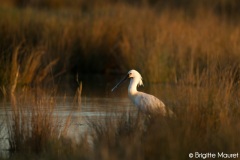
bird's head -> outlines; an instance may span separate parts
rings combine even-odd
[[[128,73],[128,78],[134,78],[138,80],[138,86],[139,86],[143,85],[142,78],[140,74],[140,73],[135,70],[130,70]]]
[[[138,82],[138,86],[139,86],[143,85],[142,78],[140,74],[140,73],[135,70],[130,70],[126,76],[112,89],[112,91],[116,89],[119,85],[127,79],[136,79]]]

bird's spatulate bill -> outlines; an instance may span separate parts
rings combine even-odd
[[[118,86],[128,78],[128,75],[126,75],[114,88],[113,87],[111,91],[113,92]]]

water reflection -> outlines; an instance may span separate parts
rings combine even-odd
[[[95,121],[104,120],[107,116],[107,118],[116,119],[121,117],[122,113],[129,112],[138,113],[136,108],[129,99],[127,95],[127,87],[128,83],[124,83],[116,92],[109,92],[113,85],[109,85],[102,90],[95,93],[91,92],[94,90],[92,88],[88,89],[83,87],[83,91],[84,95],[81,96],[81,104],[76,103],[76,99],[71,96],[58,96],[53,98],[56,100],[56,105],[53,113],[57,120],[58,120],[62,123],[57,123],[57,125],[63,126],[69,116],[71,117],[71,123],[70,127],[68,131],[68,136],[76,141],[80,141],[80,134],[87,133],[89,128],[87,124],[88,120]],[[150,93],[166,100],[172,90],[168,88],[167,89],[160,85],[154,85],[154,87],[150,88],[146,85],[144,88],[142,87],[138,89],[145,92]],[[4,139],[1,143],[0,150],[0,157],[7,157],[9,145],[7,139],[8,138],[6,125],[5,123],[2,132],[4,138]],[[2,103],[0,106],[0,118],[1,122],[6,122],[5,116],[6,112],[11,115],[11,110],[10,103]],[[101,88],[100,86],[95,88]]]
[[[110,117],[117,118],[115,117],[122,114],[120,113],[128,112],[132,112],[136,111],[136,109],[133,105],[128,98],[113,98],[91,97],[83,97],[81,100],[81,105],[73,105],[73,97],[68,97],[65,103],[66,104],[58,105],[55,111],[55,114],[63,119],[67,118],[70,114],[72,120],[72,124],[71,128],[72,128],[69,133],[71,137],[75,135],[79,136],[75,133],[83,132],[87,131],[87,120],[89,119],[98,121],[98,120],[103,118]],[[71,133],[72,130],[73,133]]]
[[[87,97],[83,97],[81,100],[81,104],[77,105],[73,103],[73,99],[74,98],[71,97],[67,98],[66,102],[58,104],[56,108],[56,113],[60,116],[65,116],[70,114],[77,117],[80,116],[86,117],[87,116],[104,116],[108,114],[106,113],[123,112],[131,111],[135,110],[135,108],[132,104],[128,98],[111,98]]]
[[[136,109],[127,97],[123,98],[114,98],[110,97],[106,98],[102,97],[82,97],[80,105],[74,103],[74,97],[56,97],[56,106],[53,113],[56,118],[62,123],[65,123],[66,120],[70,115],[71,119],[71,123],[70,127],[68,131],[68,136],[78,141],[82,133],[86,133],[88,130],[87,120],[97,121],[104,118],[108,117],[112,118],[116,118],[125,112],[135,112]],[[5,140],[1,142],[1,150],[0,154],[1,157],[5,155],[9,146],[7,141],[8,135],[6,124],[4,124],[2,128],[3,128],[2,132],[1,132]],[[11,115],[12,113],[10,103],[2,104],[0,108],[1,122],[6,122],[6,114]],[[57,123],[63,127],[65,125]]]

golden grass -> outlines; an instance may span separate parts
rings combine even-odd
[[[66,158],[76,159],[80,158],[87,159],[159,159],[187,159],[189,153],[199,152],[204,153],[215,153],[219,152],[230,153],[235,153],[239,151],[239,147],[240,141],[238,137],[240,130],[239,87],[234,78],[236,73],[231,70],[225,69],[216,74],[211,74],[217,71],[210,71],[199,74],[190,74],[179,81],[177,86],[165,90],[166,95],[160,94],[157,87],[152,90],[157,96],[161,96],[170,100],[166,104],[173,109],[177,118],[159,117],[154,117],[150,118],[146,115],[131,113],[124,113],[120,116],[116,114],[115,117],[108,117],[95,121],[89,119],[88,124],[89,130],[79,143],[64,138],[65,133],[68,131],[70,117],[65,121],[62,132],[59,129],[58,120],[53,114],[53,110],[56,105],[54,97],[41,95],[42,98],[36,98],[27,90],[17,97],[16,105],[13,109],[13,114],[8,114],[8,127],[10,138],[11,146],[14,150],[13,159],[30,158],[44,158],[51,159]]]
[[[0,24],[3,29],[0,33],[2,37],[8,37],[2,42],[3,48],[2,47],[3,56],[7,56],[6,50],[9,50],[9,45],[16,46],[16,42],[23,42],[24,49],[28,50],[32,48],[33,52],[28,55],[30,61],[34,57],[43,57],[40,53],[36,53],[44,47],[44,60],[52,61],[61,64],[54,68],[53,75],[67,71],[77,70],[81,72],[112,73],[117,71],[124,72],[130,68],[135,68],[141,71],[142,75],[149,75],[146,82],[176,82],[188,73],[201,72],[212,67],[218,67],[225,68],[232,65],[230,64],[239,65],[239,24],[227,21],[210,10],[200,8],[196,9],[195,14],[190,16],[180,10],[165,10],[159,13],[147,7],[133,7],[123,4],[102,6],[87,12],[64,10],[50,10],[47,12],[43,10],[23,9],[5,9],[8,14],[2,15],[2,20]],[[28,75],[31,80],[32,73]],[[14,17],[15,21],[11,21]]]
[[[9,144],[9,148],[5,147],[3,151],[6,152],[5,158],[11,159],[66,159],[66,160],[70,157],[74,159],[79,159],[87,157],[90,148],[88,143],[87,136],[83,135],[79,136],[81,140],[79,144],[73,139],[68,136],[69,131],[72,124],[72,117],[71,113],[63,118],[56,109],[57,105],[55,93],[45,92],[40,93],[28,87],[24,87],[22,90],[18,90],[16,93],[14,92],[15,103],[10,102],[10,107],[9,109],[7,98],[1,103],[1,107],[6,107],[6,114],[4,123],[1,123],[0,130],[1,139],[4,134],[4,139],[0,141],[2,146],[3,145]],[[0,159],[4,158],[1,155]],[[6,127],[2,129],[5,125]]]
[[[17,152],[21,152],[25,154],[30,153],[37,153],[42,152],[47,149],[48,146],[51,141],[58,140],[62,137],[66,135],[70,122],[69,124],[70,117],[66,119],[66,122],[62,122],[63,124],[59,123],[63,120],[59,119],[57,115],[54,115],[54,110],[56,106],[56,101],[55,103],[54,97],[41,95],[41,97],[36,97],[32,92],[26,89],[20,94],[16,94],[15,101],[14,103],[11,103],[11,111],[6,111],[7,123],[7,128],[9,137],[8,141],[10,146],[9,150],[14,153]]]
[[[94,123],[92,127],[94,131],[94,145],[96,148],[97,156],[101,159],[132,159],[133,156],[137,159],[188,159],[188,154],[197,152],[204,153],[215,153],[219,152],[230,153],[238,153],[240,142],[238,138],[240,124],[239,117],[240,112],[239,105],[239,85],[235,83],[233,78],[235,73],[227,70],[223,70],[218,73],[222,77],[216,77],[216,74],[211,76],[211,74],[205,73],[198,76],[191,75],[191,78],[182,79],[177,86],[167,91],[173,93],[167,93],[171,106],[170,106],[177,115],[177,119],[172,119],[160,117],[155,117],[152,119],[144,119],[144,117],[136,117],[132,115],[128,115],[129,119],[125,117],[114,123],[112,118],[108,118],[102,123],[98,124]],[[155,93],[159,92],[158,88],[155,88]],[[139,125],[145,126],[143,130]]]
[[[69,72],[77,70],[80,72],[109,73],[118,71],[122,72],[134,68],[140,70],[143,75],[150,75],[145,80],[149,82],[175,82],[189,72],[201,72],[212,67],[225,68],[230,67],[232,63],[239,64],[239,24],[233,21],[227,20],[222,16],[217,15],[213,11],[199,7],[191,16],[180,10],[170,10],[166,9],[158,12],[148,7],[141,6],[135,7],[120,3],[113,5],[100,6],[88,11],[67,10],[51,10],[47,11],[28,8],[16,9],[5,9],[0,25],[3,28],[0,33],[1,37],[6,37],[1,43],[3,44],[2,51],[7,58],[6,52],[11,44],[15,49],[20,41],[26,49],[32,48],[33,52],[29,56],[29,61],[33,57],[41,59],[40,52],[42,47],[46,57],[43,61],[53,61],[56,66],[53,71],[53,75],[58,75],[58,73]],[[34,74],[29,74],[30,78]]]
[[[49,10],[29,8],[15,8],[12,0],[12,7],[2,7],[0,13],[0,45],[0,59],[1,63],[0,74],[0,81],[2,87],[3,95],[11,97],[12,102],[13,114],[8,116],[8,126],[10,138],[11,150],[29,153],[37,152],[44,158],[64,158],[103,159],[187,159],[190,152],[220,152],[233,153],[239,151],[239,129],[240,125],[239,94],[240,35],[239,28],[239,22],[233,17],[227,17],[233,14],[224,10],[224,5],[234,8],[234,1],[221,1],[220,10],[215,11],[208,8],[198,7],[190,11],[186,11],[179,9],[166,8],[159,10],[143,5],[136,6],[123,3],[112,3],[104,2],[109,5],[96,5],[92,8],[71,9],[67,7]],[[87,134],[93,137],[93,147],[84,141],[80,144],[62,139],[58,139],[59,135],[63,134],[55,124],[53,113],[55,105],[54,98],[45,98],[37,90],[34,98],[28,91],[21,91],[26,95],[15,98],[16,92],[35,84],[39,86],[57,77],[61,77],[62,73],[77,73],[103,73],[108,74],[127,71],[131,68],[135,68],[141,72],[145,82],[152,82],[156,83],[165,82],[170,85],[162,87],[155,87],[149,91],[153,94],[163,98],[176,114],[178,119],[167,119],[160,117],[143,123],[140,117],[125,114],[118,121],[106,119],[106,122],[99,123],[91,122],[89,126],[93,129]],[[75,101],[81,103],[81,94],[82,86],[80,82]],[[70,118],[66,122],[65,132],[68,129]],[[52,6],[62,6],[52,1]],[[138,127],[144,124],[143,130]],[[55,154],[57,149],[59,154]],[[210,4],[218,3],[215,1]],[[63,156],[65,152],[67,156]]]
[[[159,87],[155,87],[150,91],[158,96],[168,100],[166,104],[173,109],[176,114],[176,119],[160,117],[155,117],[152,119],[147,119],[143,116],[136,117],[134,114],[124,113],[121,118],[117,119],[109,117],[102,121],[89,123],[92,130],[90,133],[93,137],[93,149],[94,155],[100,159],[131,159],[135,156],[135,159],[188,159],[188,154],[196,152],[205,153],[215,153],[219,152],[230,153],[238,153],[240,142],[238,138],[240,124],[239,117],[240,113],[239,104],[239,85],[234,78],[237,74],[234,70],[228,69],[222,70],[209,70],[200,74],[189,74],[178,82],[176,86],[167,86],[162,92]]]

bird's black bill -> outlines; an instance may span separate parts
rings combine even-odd
[[[114,88],[113,87],[111,91],[113,92],[118,86],[128,78],[128,75],[126,75]]]

